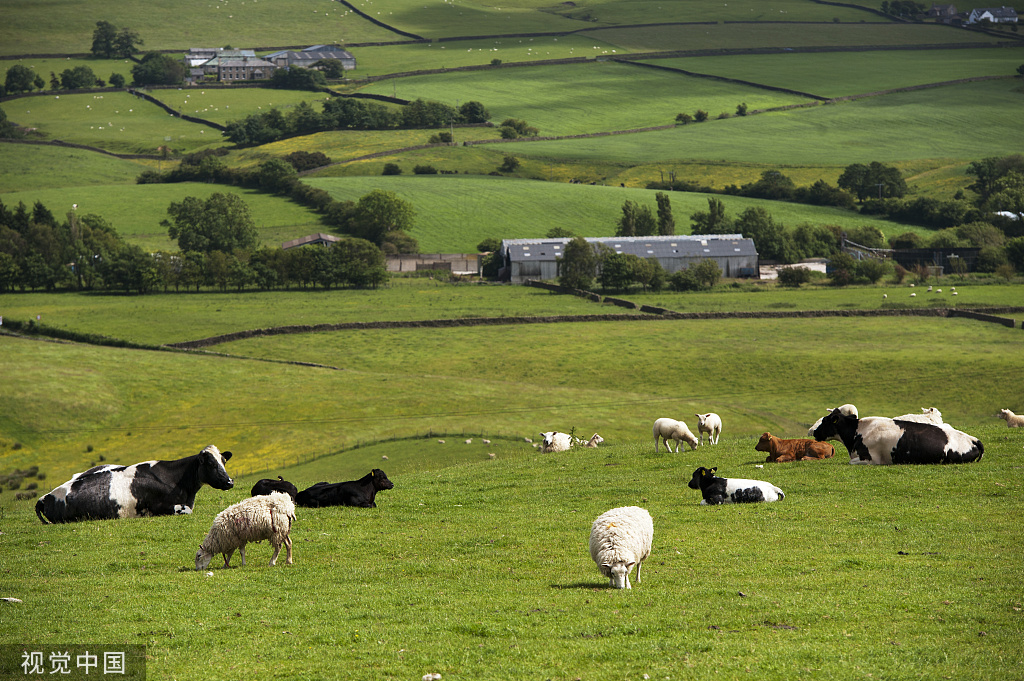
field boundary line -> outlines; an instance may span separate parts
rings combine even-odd
[[[404,321],[350,322],[331,324],[293,325],[255,329],[218,335],[202,339],[165,344],[169,348],[191,350],[201,349],[228,342],[268,336],[357,330],[381,330],[427,328],[451,328],[534,324],[605,322],[613,321],[645,322],[667,320],[768,319],[851,317],[967,317],[981,320],[985,317],[995,318],[993,312],[1011,313],[1024,312],[1024,307],[986,308],[986,313],[952,308],[933,308],[877,310],[824,310],[733,312],[674,312],[666,309],[658,313],[637,315],[623,314],[563,315],[525,317],[481,317]],[[1006,324],[1005,319],[999,318],[1002,324]],[[652,312],[661,308],[649,308]]]

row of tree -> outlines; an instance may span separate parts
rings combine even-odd
[[[587,242],[583,237],[575,237],[565,245],[562,258],[558,261],[560,285],[579,290],[591,290],[597,281],[604,290],[623,291],[638,285],[645,290],[658,291],[667,287],[676,291],[707,290],[714,286],[721,278],[721,268],[713,259],[699,260],[687,268],[669,275],[656,258],[642,258],[634,254],[620,253],[604,244]]]
[[[0,292],[19,290],[115,290],[144,293],[156,290],[197,290],[203,286],[241,290],[254,287],[266,290],[293,287],[377,287],[387,281],[385,256],[377,246],[363,239],[345,238],[328,248],[311,246],[286,250],[258,246],[248,209],[238,196],[215,193],[205,200],[189,197],[171,204],[165,224],[181,251],[150,253],[126,243],[101,216],[71,212],[60,222],[38,201],[30,212],[22,202],[12,210],[0,203]]]
[[[235,144],[243,146],[263,144],[291,135],[299,135],[331,130],[382,130],[402,128],[419,129],[439,128],[454,125],[481,123],[487,120],[489,113],[482,103],[473,101],[465,102],[457,108],[443,103],[418,99],[400,107],[395,107],[368,100],[348,97],[334,97],[325,101],[320,112],[306,102],[301,102],[286,114],[275,108],[248,116],[243,119],[229,121],[223,135]]]
[[[266,160],[253,169],[228,168],[218,156],[216,151],[205,151],[184,157],[179,167],[165,173],[146,171],[136,179],[139,184],[202,181],[251,188],[286,197],[319,213],[324,223],[340,233],[367,240],[388,254],[418,253],[418,242],[408,233],[414,225],[415,212],[413,206],[390,191],[374,190],[355,201],[337,201],[325,190],[309,186],[299,180],[295,166],[283,159],[277,158]],[[288,158],[302,165],[307,157],[289,155]]]

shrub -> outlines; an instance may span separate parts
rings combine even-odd
[[[801,284],[809,282],[811,278],[811,271],[805,267],[786,267],[778,270],[778,280],[781,285],[788,287],[799,287]]]
[[[709,115],[707,111],[701,110],[700,109],[695,112],[694,117],[695,122],[703,122],[708,120]]]
[[[392,175],[400,175],[402,171],[399,165],[395,163],[386,163],[381,174],[387,176]]]
[[[453,140],[453,136],[451,132],[440,132],[431,136],[428,141],[431,144],[451,144]]]
[[[677,123],[685,125],[694,121],[693,116],[688,113],[678,113],[675,119]]]
[[[748,107],[745,102],[738,105],[736,111],[736,116],[746,116],[748,111]]]
[[[414,166],[413,173],[419,175],[434,174],[438,174],[437,169],[433,166],[428,164],[426,165],[418,165]]]
[[[502,163],[499,167],[499,170],[503,172],[513,172],[520,167],[521,163],[517,157],[509,155],[505,155]]]

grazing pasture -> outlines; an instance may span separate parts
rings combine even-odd
[[[38,199],[61,219],[70,210],[72,203],[77,203],[79,214],[93,213],[102,216],[129,242],[152,250],[177,251],[177,244],[167,236],[167,229],[160,225],[161,220],[167,219],[167,209],[172,201],[180,201],[189,196],[205,199],[214,193],[232,193],[240,195],[249,207],[252,218],[264,243],[278,246],[284,241],[325,229],[313,211],[282,198],[252,190],[229,186],[205,183],[175,183],[170,184],[138,185],[134,184],[15,192],[0,195],[5,205],[13,208],[21,200],[30,208]]]
[[[613,233],[624,201],[628,199],[655,207],[654,191],[646,189],[550,183],[502,178],[478,177],[388,176],[381,177],[311,178],[306,183],[327,190],[337,200],[354,200],[376,188],[392,191],[412,204],[416,210],[415,226],[410,233],[419,240],[422,252],[472,252],[483,238],[533,238],[545,236],[551,228],[560,227],[582,236],[607,236]],[[887,234],[900,234],[913,228],[839,209],[779,202],[773,202],[766,206],[776,220],[792,228],[803,222],[851,226],[874,225]],[[670,195],[678,233],[690,233],[689,215],[698,210],[707,210],[707,194],[675,192]],[[734,216],[751,206],[767,204],[755,200],[732,196],[721,197],[728,213]],[[539,163],[533,167],[542,176],[546,168]]]
[[[43,97],[25,97],[6,102],[3,107],[9,118],[20,125],[36,129],[44,140],[58,140],[91,146],[117,153],[130,154],[156,154],[159,147],[166,145],[181,153],[223,145],[220,131],[173,116],[154,104],[123,91],[97,90],[82,94],[59,94]]]
[[[521,444],[500,443],[494,459],[401,475],[376,509],[298,509],[292,531],[296,564],[266,567],[264,551],[244,568],[194,570],[192,557],[218,509],[244,497],[248,479],[226,494],[202,490],[195,516],[95,522],[69,526],[41,526],[24,503],[3,494],[6,593],[22,599],[7,631],[12,639],[47,645],[88,640],[146,644],[149,678],[228,678],[244,667],[246,674],[271,676],[287,665],[288,675],[330,678],[408,679],[439,672],[445,679],[598,678],[700,678],[754,674],[763,679],[926,677],[1019,678],[1022,668],[1017,524],[1022,488],[1012,469],[1024,464],[1019,440],[996,445],[991,457],[968,470],[931,466],[865,470],[834,460],[754,470],[751,440],[724,440],[713,456],[655,454],[637,441],[543,456]],[[641,583],[628,592],[608,588],[586,551],[590,521],[604,510],[621,504],[644,506],[654,518],[654,543]],[[780,503],[703,508],[685,482],[697,464],[717,465],[721,474],[767,478],[787,490]],[[425,453],[436,442],[409,443]]]
[[[826,165],[841,157],[843,163],[894,162],[927,159],[957,159],[963,161],[989,156],[1005,155],[1007,149],[1024,146],[1024,135],[1015,124],[1017,108],[1024,100],[1018,80],[1009,78],[1002,80],[967,83],[919,91],[903,92],[843,103],[687,125],[670,130],[593,139],[540,142],[513,142],[502,146],[505,152],[540,159],[609,161],[630,159],[635,163],[665,162],[677,159],[772,163]],[[936,146],[935,130],[957,130],[957,134],[944,137],[941,147]]]
[[[274,108],[286,115],[294,107],[302,102],[308,103],[318,112],[322,112],[322,103],[331,97],[327,94],[316,92],[271,89],[267,88],[200,88],[153,89],[149,91],[150,95],[181,113],[224,125],[233,120],[240,120],[251,115]]]
[[[361,90],[388,95],[394,87],[406,99],[445,99],[454,105],[455,101],[478,100],[488,106],[494,124],[510,117],[525,119],[545,136],[568,135],[632,129],[672,124],[677,113],[702,108],[717,113],[723,110],[731,112],[744,100],[753,110],[807,102],[806,98],[781,94],[752,87],[729,84],[626,64],[605,62],[562,66],[551,66],[442,74],[379,82]],[[651,98],[644,107],[610,106],[611,102],[620,100],[623,92],[631,90],[646,92]]]
[[[145,161],[123,160],[112,156],[79,149],[69,149],[50,146],[5,143],[0,146],[0,199],[8,206],[11,198],[8,192],[26,191],[33,196],[41,190],[60,189],[61,193],[73,192],[75,187],[130,184],[147,166]],[[60,205],[51,206],[51,210],[62,215],[71,206],[65,201],[60,201]],[[24,198],[31,205],[34,199]],[[157,162],[153,160],[153,169],[157,168]]]
[[[761,55],[754,60],[747,55],[715,56],[649,60],[650,64],[748,81],[807,92],[826,97],[840,97],[975,77],[1012,75],[1024,56],[1024,49],[1003,48],[967,49],[842,52],[823,54],[790,53]]]
[[[323,0],[293,0],[285,12],[273,2],[251,0],[244,6],[223,0],[158,0],[141,4],[113,2],[105,0],[90,3],[88,12],[83,12],[80,4],[74,0],[57,0],[47,3],[45,12],[35,0],[10,0],[4,4],[5,20],[0,32],[0,55],[67,53],[89,53],[97,20],[103,20],[136,31],[144,41],[143,50],[186,50],[194,46],[224,47],[228,39],[233,47],[302,47],[320,43],[395,40],[395,34],[357,16],[339,3]]]

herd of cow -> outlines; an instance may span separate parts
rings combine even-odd
[[[210,444],[197,455],[171,461],[151,461],[128,465],[101,465],[75,475],[68,481],[38,499],[35,512],[43,523],[62,523],[93,519],[110,519],[192,513],[196,494],[205,483],[218,490],[232,489],[234,482],[224,467],[232,455]],[[851,464],[911,464],[966,463],[981,460],[985,449],[979,440],[942,422],[940,413],[932,408],[933,422],[919,422],[909,418],[859,417],[855,405],[847,404],[831,410],[808,430],[814,440],[783,440],[764,432],[755,449],[769,453],[767,461],[781,462],[832,457],[836,450],[827,440],[840,440],[848,450]],[[252,490],[252,496],[278,491],[288,493],[298,506],[313,508],[329,506],[353,506],[374,508],[376,492],[393,488],[393,484],[380,468],[358,480],[337,483],[319,482],[300,492],[294,485],[283,480],[261,479]]]
[[[235,484],[224,467],[233,454],[209,445],[196,455],[172,461],[148,461],[127,466],[117,465],[101,465],[74,475],[71,479],[39,498],[35,510],[42,523],[64,523],[84,520],[191,514],[194,507],[196,494],[205,483],[218,490],[230,490]],[[311,508],[338,506],[376,507],[375,496],[379,491],[393,488],[393,484],[381,469],[375,469],[359,480],[336,483],[320,482],[299,493],[291,483],[266,479],[258,481],[250,494],[256,496],[278,491],[288,493],[297,505]]]

